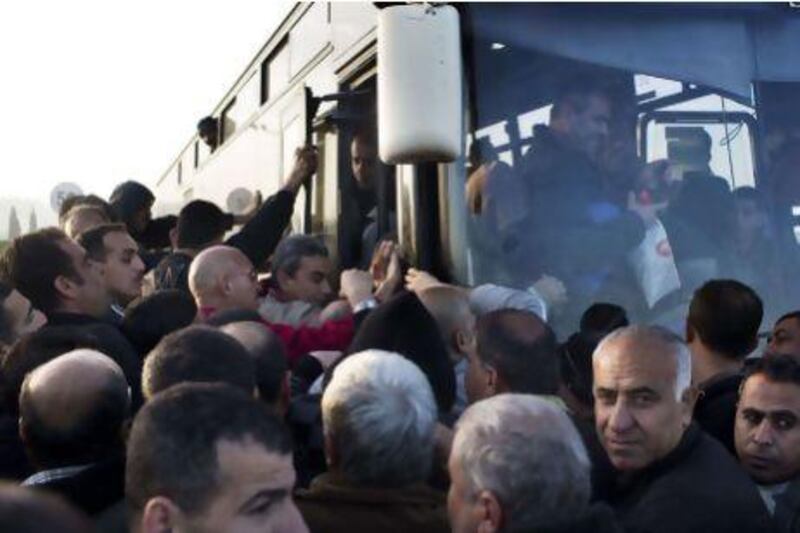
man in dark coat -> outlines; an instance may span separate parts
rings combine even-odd
[[[696,393],[691,387],[691,356],[687,347],[679,337],[659,327],[632,326],[616,330],[602,341],[593,355],[595,410],[597,432],[616,472],[614,484],[609,493],[598,495],[613,507],[625,530],[652,532],[759,532],[771,530],[769,515],[753,483],[719,442],[703,433],[691,420]]]
[[[686,328],[686,340],[692,355],[692,370],[693,382],[700,392],[694,411],[694,420],[705,432],[719,441],[735,456],[734,435],[734,425],[739,388],[742,378],[742,369],[745,357],[757,348],[758,334],[763,315],[763,306],[760,298],[751,288],[735,280],[713,280],[706,283],[695,292],[690,305]]]
[[[458,423],[449,465],[451,485],[447,504],[453,533],[475,533],[483,531],[587,532],[606,533],[621,531],[610,509],[601,504],[590,505],[590,462],[580,436],[564,410],[551,401],[531,395],[505,393],[483,400],[469,407]]]
[[[296,502],[311,532],[329,533],[363,531],[436,533],[448,531],[444,494],[427,487],[425,483],[433,464],[434,438],[437,410],[432,391],[425,376],[418,367],[400,355],[379,350],[368,350],[349,357],[336,367],[330,383],[323,394],[322,407],[326,456],[330,471],[315,478],[309,489],[298,492]]]

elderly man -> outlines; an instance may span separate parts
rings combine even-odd
[[[562,532],[585,531],[601,532],[618,530],[612,512],[603,505],[590,506],[590,462],[580,436],[564,411],[544,399],[522,394],[503,394],[475,403],[466,411],[458,423],[449,465],[451,481],[447,504],[453,533],[532,531]]]
[[[604,498],[615,510],[625,529],[654,532],[696,531],[715,532],[745,532],[768,531],[770,526],[768,513],[755,487],[720,443],[702,432],[691,420],[696,393],[691,387],[691,356],[687,347],[679,337],[658,327],[632,326],[614,331],[601,342],[593,356],[595,415],[598,435],[616,472],[615,485]]]
[[[736,419],[735,430],[736,448],[741,464],[757,484],[762,497],[774,519],[778,531],[784,532],[797,531],[800,524],[800,362],[788,355],[771,355],[758,360],[749,368],[741,390]]]
[[[82,349],[67,353],[39,367],[30,373],[24,382],[20,396],[20,434],[28,454],[39,471],[24,481],[24,485],[56,492],[91,516],[97,516],[119,502],[123,496],[124,462],[123,425],[129,416],[130,400],[128,386],[121,370],[111,359],[96,351]]]
[[[356,531],[407,532],[448,532],[444,496],[425,486],[433,461],[434,434],[437,412],[432,391],[420,369],[402,356],[377,350],[368,350],[349,357],[337,367],[322,399],[322,415],[329,472],[316,478],[309,489],[298,493],[298,505],[311,531],[331,533]]]
[[[191,264],[189,275],[189,285],[202,317],[207,318],[216,312],[232,309],[257,310],[259,305],[256,273],[250,260],[237,248],[222,245],[209,248],[200,253]],[[368,273],[359,271],[347,271],[342,274],[341,291],[351,304],[356,316],[326,322],[319,327],[301,326],[296,328],[285,324],[264,323],[284,341],[291,366],[302,354],[316,350],[344,350],[351,341],[354,330],[354,319],[359,319],[359,314],[377,305],[372,295],[372,278]]]
[[[227,385],[191,383],[179,385],[159,394],[141,410],[134,421],[129,440],[126,470],[126,494],[133,533],[247,532],[280,533],[307,533],[307,529],[291,497],[295,480],[290,436],[278,418],[268,412],[251,397]]]

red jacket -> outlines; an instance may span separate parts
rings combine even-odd
[[[327,321],[319,326],[294,326],[283,324],[276,324],[268,322],[262,319],[262,323],[279,337],[283,342],[286,350],[289,367],[293,368],[298,359],[307,352],[322,350],[332,350],[345,351],[353,338],[355,329],[352,315],[340,319]],[[216,309],[212,307],[201,307],[200,312],[201,317],[205,320],[215,313]]]

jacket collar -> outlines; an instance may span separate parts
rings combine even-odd
[[[398,488],[360,487],[349,482],[343,475],[333,472],[327,472],[315,478],[307,491],[302,491],[301,495],[309,498],[343,502],[352,502],[378,504],[387,503],[395,504],[400,503],[416,505],[445,504],[445,495],[423,484],[415,484]]]

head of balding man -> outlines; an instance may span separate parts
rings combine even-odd
[[[677,446],[691,422],[696,392],[691,386],[691,357],[687,346],[678,336],[661,328],[649,326],[632,326],[619,329],[607,336],[599,345],[593,355],[593,366],[596,428],[602,443],[616,469],[623,471],[639,471],[667,455]]]
[[[468,295],[461,289],[451,286],[440,285],[428,288],[419,292],[418,296],[428,312],[434,317],[447,347],[451,360],[455,363],[467,355],[474,345],[474,334],[476,319],[470,308]]]
[[[203,251],[195,257],[191,264],[188,277],[190,289],[199,307],[211,308],[215,311],[221,311],[231,309],[245,309],[256,310],[258,306],[258,295],[257,274],[250,260],[237,248],[222,245],[211,247]]]
[[[121,428],[129,415],[130,401],[129,387],[119,366],[108,357],[97,351],[80,349],[65,354],[35,369],[25,379],[20,396],[20,434],[30,457],[40,469],[86,464],[102,460],[122,450]]]
[[[276,410],[281,415],[285,414],[288,407],[289,394],[288,377],[288,365],[284,346],[280,338],[261,323],[249,321],[241,321],[228,324],[219,328],[225,333],[233,337],[244,347],[254,360],[256,381],[259,399]]]

